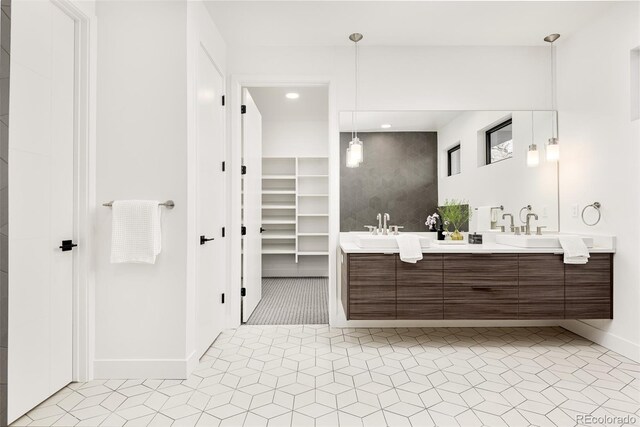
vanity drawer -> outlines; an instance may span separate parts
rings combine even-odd
[[[444,319],[465,319],[469,320],[476,319],[513,319],[517,318],[518,310],[518,306],[517,299],[501,300],[494,300],[489,299],[485,300],[468,301],[462,300],[445,300],[444,305]]]
[[[443,319],[443,254],[425,254],[423,259],[414,264],[403,262],[396,256],[397,291],[397,319]]]
[[[443,264],[445,289],[448,284],[471,285],[499,285],[504,284],[517,285],[518,275],[518,254],[445,254]]]

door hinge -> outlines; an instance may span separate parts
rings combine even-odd
[[[247,167],[243,165],[242,167],[241,165],[241,175],[246,175],[247,173]]]
[[[224,304],[225,302],[225,295],[223,292],[221,295],[221,303]]]
[[[246,226],[241,226],[241,235],[243,236],[247,234],[247,230]]]
[[[246,114],[247,110],[247,109],[246,105],[241,105],[241,114]]]
[[[222,237],[225,237],[225,227],[222,227]]]
[[[224,160],[222,163],[222,171],[224,172],[226,169],[226,163]]]
[[[221,99],[222,97],[221,102],[222,106],[225,106],[225,95],[222,95]]]
[[[246,292],[246,288],[242,287],[241,290],[241,297],[245,297],[247,293]]]

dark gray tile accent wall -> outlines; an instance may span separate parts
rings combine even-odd
[[[11,0],[2,0],[0,10],[0,134],[0,426],[7,426],[7,358],[8,336],[8,141],[9,109],[9,86],[11,15]]]
[[[437,132],[369,132],[358,134],[364,145],[364,162],[357,168],[347,168],[345,162],[346,150],[351,139],[351,133],[340,133],[341,168],[340,179],[340,230],[344,232],[349,231],[365,231],[363,225],[376,225],[376,213],[389,213],[391,218],[390,223],[404,226],[404,231],[428,231],[424,223],[428,215],[436,211],[438,198],[437,154]]]

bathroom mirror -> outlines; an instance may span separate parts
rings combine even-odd
[[[503,214],[512,214],[516,226],[524,225],[527,213],[537,214],[538,219],[530,218],[532,230],[539,226],[546,232],[558,230],[558,164],[546,161],[545,150],[552,128],[552,113],[548,111],[401,111],[351,112],[340,112],[340,144],[341,162],[340,185],[340,231],[366,231],[365,225],[377,225],[377,213],[390,213],[390,224],[403,225],[402,231],[427,231],[426,218],[448,199],[467,202],[474,212],[468,226],[470,231],[500,231],[502,225],[509,232],[511,222],[508,215],[503,219]],[[363,160],[357,167],[348,167],[346,154],[356,128],[362,144]],[[535,165],[535,153],[528,155],[531,144],[536,145],[538,161]]]

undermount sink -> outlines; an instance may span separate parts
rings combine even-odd
[[[528,248],[561,248],[559,240],[559,235],[511,235],[513,234],[506,235],[500,234],[495,236],[496,243],[510,246]],[[593,238],[586,237],[582,237],[585,244],[589,248],[593,247]]]
[[[357,245],[361,248],[390,249],[398,249],[398,246],[395,235],[373,235],[368,234],[364,235],[357,235],[354,240]],[[421,247],[426,248],[430,246],[430,239],[423,237],[419,237]]]

